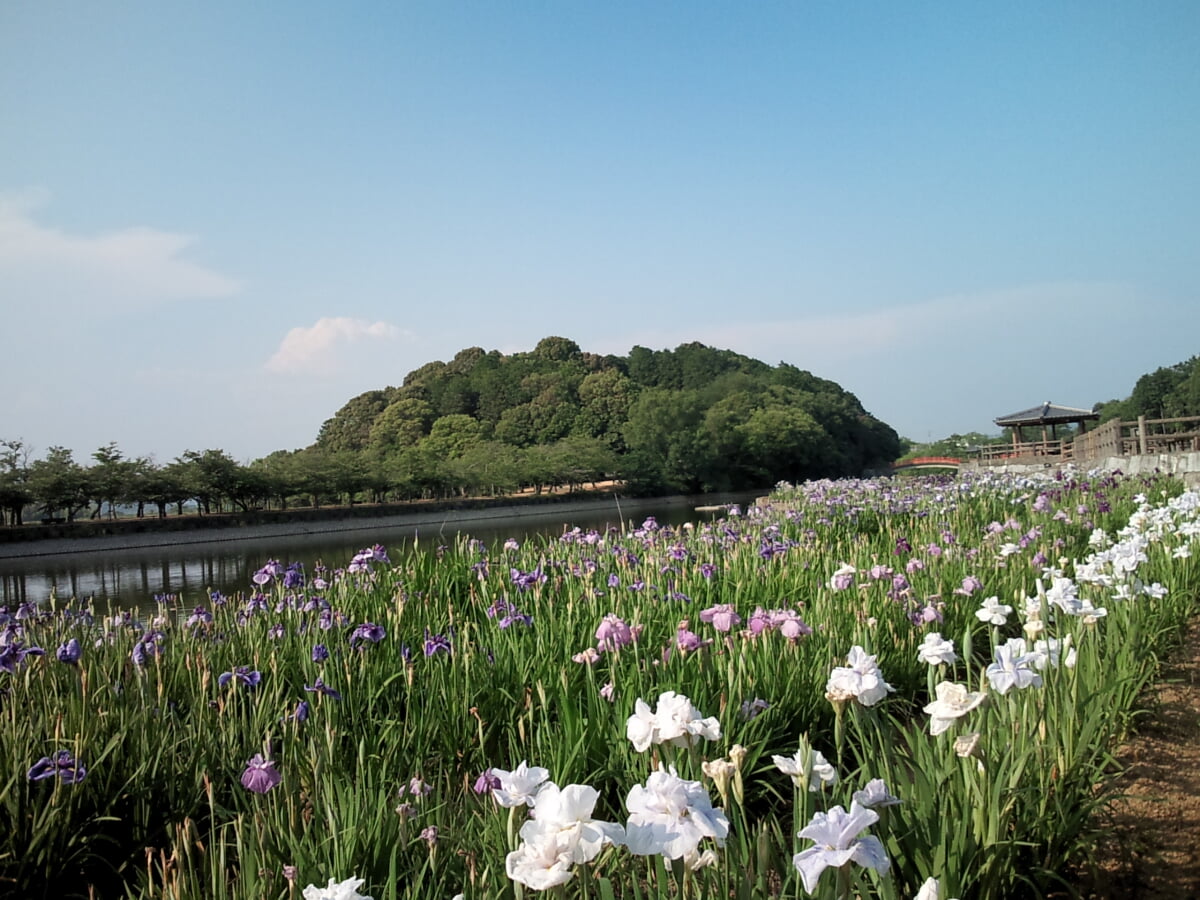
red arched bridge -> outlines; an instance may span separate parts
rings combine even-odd
[[[959,468],[961,464],[961,458],[935,456],[925,456],[892,463],[893,470],[910,469]]]

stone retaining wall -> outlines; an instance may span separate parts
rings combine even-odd
[[[1184,453],[1135,455],[1120,457],[1109,457],[1093,460],[1080,460],[1070,463],[1077,469],[1100,469],[1106,471],[1118,470],[1126,474],[1135,475],[1165,473],[1181,478],[1189,488],[1200,488],[1200,452],[1193,451]],[[1011,461],[996,465],[983,465],[973,461],[964,461],[961,468],[977,471],[996,471],[1023,474],[1050,471],[1062,468],[1064,464],[1042,458],[1034,462]]]

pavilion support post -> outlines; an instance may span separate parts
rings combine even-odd
[[[1148,454],[1148,443],[1146,427],[1146,415],[1138,415],[1138,437],[1139,453],[1143,455]]]

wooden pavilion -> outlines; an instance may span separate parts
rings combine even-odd
[[[1088,422],[1098,422],[1099,414],[1089,410],[1058,405],[1048,401],[1038,406],[994,419],[996,426],[1012,429],[1012,455],[1063,455],[1064,444],[1057,436],[1057,425],[1079,424],[1081,434],[1086,432]],[[1041,440],[1027,441],[1023,428],[1040,428]]]

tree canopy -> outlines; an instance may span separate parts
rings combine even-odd
[[[573,340],[553,335],[539,340],[532,351],[507,355],[474,347],[459,352],[450,363],[435,360],[409,372],[400,387],[369,391],[351,399],[321,428],[316,448],[374,452],[395,470],[406,457],[413,472],[435,462],[476,457],[471,448],[480,443],[526,451],[588,440],[610,451],[609,471],[644,492],[721,490],[763,486],[780,479],[851,475],[886,464],[899,455],[899,440],[894,430],[869,414],[856,397],[835,383],[784,363],[776,367],[731,351],[688,342],[671,351],[635,346],[626,357],[586,353]]]
[[[888,464],[900,454],[896,431],[867,413],[857,398],[835,383],[784,363],[774,367],[734,352],[689,342],[671,351],[634,347],[627,356],[589,354],[568,338],[553,336],[538,341],[532,351],[508,354],[470,346],[448,362],[432,361],[408,373],[400,384],[355,395],[321,426],[313,445],[241,464],[221,449],[189,450],[164,466],[147,457],[129,458],[114,441],[97,448],[88,465],[77,462],[68,448],[52,447],[37,460],[22,440],[0,440],[0,524],[21,524],[26,507],[38,509],[42,519],[72,521],[87,509],[93,518],[152,507],[159,517],[189,509],[200,515],[256,509],[475,495],[493,496],[615,480],[642,494],[747,489],[815,477],[853,475]]]
[[[1200,356],[1194,356],[1189,359],[1142,375],[1135,384],[1129,397],[1122,400],[1112,400],[1096,404],[1092,409],[1100,414],[1102,422],[1117,418],[1124,420],[1133,420],[1141,416],[1153,419],[1200,416]]]

